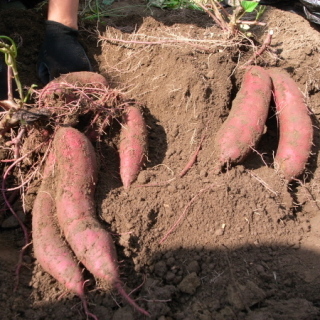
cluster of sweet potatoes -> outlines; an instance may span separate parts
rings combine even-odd
[[[39,108],[48,110],[56,123],[53,124],[54,128],[61,126],[59,125],[77,127],[81,117],[85,117],[89,125],[81,129],[89,137],[91,141],[98,138],[110,124],[114,117],[121,123],[121,128],[119,148],[120,166],[120,176],[125,189],[128,189],[139,173],[146,161],[147,145],[147,131],[145,122],[140,107],[131,102],[127,102],[123,100],[122,95],[115,90],[110,89],[106,80],[102,75],[92,72],[74,72],[60,76],[49,83],[46,87],[42,89],[39,95]]]
[[[149,315],[146,311],[139,307],[125,292],[119,276],[116,251],[112,238],[96,217],[94,195],[98,170],[94,148],[86,135],[73,127],[71,123],[77,123],[73,117],[76,113],[86,114],[91,112],[91,127],[85,132],[92,139],[92,129],[97,129],[97,124],[102,131],[109,123],[109,118],[120,113],[111,108],[99,105],[102,101],[117,100],[117,95],[100,95],[97,102],[89,99],[93,91],[95,96],[104,91],[108,84],[102,76],[90,73],[76,73],[58,78],[43,89],[40,97],[41,105],[51,109],[60,122],[54,132],[52,147],[44,169],[42,182],[34,204],[32,221],[33,225],[33,240],[35,256],[42,267],[68,289],[79,296],[82,301],[86,315],[95,318],[88,309],[85,297],[83,274],[79,262],[97,278],[102,279],[118,290],[121,295],[142,314]],[[297,85],[287,73],[276,70],[267,70],[253,65],[245,72],[241,87],[233,103],[229,116],[215,136],[215,146],[219,168],[242,162],[255,146],[264,132],[273,95],[279,124],[279,142],[273,166],[289,181],[299,176],[304,170],[311,150],[313,131],[310,115],[302,94]],[[128,188],[136,178],[146,159],[146,148],[147,132],[144,120],[139,108],[131,104],[120,102],[117,106],[121,112],[121,130],[119,146],[120,174],[124,188]],[[88,81],[90,85],[85,92],[83,88]]]
[[[82,270],[83,266],[98,279],[103,279],[111,288],[115,288],[134,308],[143,314],[148,315],[146,311],[138,306],[135,302],[124,290],[120,278],[116,251],[112,238],[99,221],[96,214],[94,197],[98,174],[98,167],[94,148],[88,137],[68,123],[57,126],[53,133],[52,147],[44,169],[42,182],[33,207],[32,220],[34,254],[42,268],[68,289],[81,298],[86,315],[96,319],[95,315],[89,312],[85,297],[85,283]],[[119,145],[120,167],[120,174],[125,188],[129,187],[138,174],[145,160],[147,131],[143,117],[139,108],[133,105],[123,104],[122,115],[121,139]],[[85,83],[91,82],[90,90],[85,92],[86,97],[92,89],[96,93],[106,85],[103,77],[90,73],[77,73],[68,75],[67,83],[65,78],[55,80],[44,88],[41,97],[43,106],[45,100],[55,99],[55,103],[69,104],[73,112],[85,113],[93,110],[93,120],[98,109],[87,105],[88,100],[82,101],[83,107],[79,101],[76,91]],[[66,113],[66,108],[59,114],[55,114],[56,118]],[[76,102],[76,107],[70,101]]]
[[[217,133],[215,139],[215,148],[217,159],[219,169],[230,165],[239,163],[244,160],[255,147],[265,130],[265,125],[268,117],[272,96],[275,103],[276,114],[278,121],[279,141],[274,160],[274,168],[289,182],[298,177],[304,172],[311,151],[313,135],[313,128],[309,110],[304,100],[304,97],[298,86],[288,73],[277,69],[273,69],[267,70],[257,66],[251,66],[245,72],[240,89],[237,94],[228,117]]]

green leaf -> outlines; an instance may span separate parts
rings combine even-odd
[[[260,3],[253,1],[241,1],[241,5],[244,10],[248,13],[253,12],[258,5]]]

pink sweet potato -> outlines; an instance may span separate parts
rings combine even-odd
[[[55,95],[63,93],[63,94],[67,95],[69,92],[63,89],[70,88],[70,84],[76,87],[82,87],[89,84],[101,86],[101,85],[107,87],[108,83],[106,79],[101,75],[97,73],[93,72],[85,71],[81,71],[79,72],[74,72],[63,74],[57,78],[51,81],[42,89],[41,93],[40,100],[45,98],[45,96],[47,100],[49,95],[55,94]]]
[[[139,107],[129,106],[123,116],[123,118],[119,148],[120,164],[120,174],[123,185],[125,189],[129,188],[131,184],[137,177],[146,160],[147,144],[147,131],[145,122],[140,110]]]
[[[87,304],[84,291],[84,281],[80,267],[73,253],[68,245],[62,237],[56,219],[54,196],[55,198],[55,192],[52,188],[52,176],[55,160],[52,152],[47,161],[44,172],[42,183],[37,195],[34,205],[32,215],[33,242],[34,254],[41,267],[69,290],[81,298],[86,315],[96,319],[95,316],[88,312]]]
[[[249,67],[244,75],[241,87],[232,104],[231,110],[227,119],[223,124],[217,133],[215,139],[215,151],[217,155],[219,169],[223,166],[241,162],[257,144],[265,129],[265,124],[268,114],[271,97],[271,80],[268,72],[262,68],[257,66]]]
[[[304,97],[297,84],[290,76],[287,72],[281,71],[277,69],[273,69],[268,71],[272,79],[274,96],[279,126],[279,142],[274,163],[275,168],[289,181],[297,177],[303,173],[309,157],[311,150],[313,135],[313,130],[311,118]]]
[[[97,166],[94,149],[88,139],[81,133],[75,129],[71,128],[60,128],[56,133],[54,144],[54,148],[57,161],[57,172],[56,183],[57,193],[56,197],[57,213],[60,226],[70,246],[77,257],[90,272],[96,277],[105,280],[112,287],[116,288],[123,297],[133,306],[139,311],[147,315],[149,314],[137,305],[125,292],[119,278],[119,274],[116,250],[112,239],[110,235],[98,220],[96,216],[94,197],[95,186],[97,181]]]

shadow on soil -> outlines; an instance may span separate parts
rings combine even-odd
[[[207,250],[200,248],[176,248],[171,250],[155,252],[146,265],[140,267],[140,273],[135,273],[133,262],[129,259],[120,262],[122,279],[126,285],[127,292],[138,288],[132,295],[142,307],[146,308],[152,315],[150,319],[249,319],[284,319],[299,320],[320,319],[320,255],[311,250],[297,249],[280,244],[250,245],[233,249],[224,247]],[[18,248],[12,248],[12,231],[0,232],[0,278],[1,312],[3,319],[86,319],[79,299],[69,294],[63,294],[63,289],[49,276],[40,269],[28,255],[25,260],[25,267],[21,269],[20,285],[17,291],[13,292],[14,276],[12,272],[16,262]],[[128,306],[121,303],[121,298],[117,295],[108,293],[104,290],[94,290],[94,281],[91,277],[87,287],[90,309],[100,320],[135,319],[145,319],[145,317],[135,312]],[[117,248],[119,253],[119,261],[123,254],[121,248]]]

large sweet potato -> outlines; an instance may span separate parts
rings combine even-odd
[[[60,128],[56,133],[54,144],[54,148],[57,161],[56,171],[57,169],[56,183],[57,193],[56,198],[57,214],[60,226],[67,240],[76,256],[91,273],[98,278],[103,279],[112,287],[116,288],[127,301],[139,311],[147,315],[149,314],[137,305],[124,291],[119,275],[116,250],[111,236],[97,219],[94,200],[94,193],[97,180],[97,166],[94,149],[88,139],[81,133],[75,129],[71,128]]]
[[[268,72],[262,68],[257,66],[249,67],[244,75],[240,89],[237,94],[228,117],[217,133],[215,139],[215,150],[218,160],[218,165],[221,169],[224,165],[228,165],[241,162],[256,145],[265,129],[265,124],[268,114],[271,97],[271,80]]]
[[[289,181],[297,177],[302,174],[309,158],[312,144],[313,134],[313,129],[310,114],[303,95],[296,83],[287,72],[276,69],[271,69],[269,73],[272,79],[274,96],[276,105],[276,109],[279,125],[279,133],[280,137],[274,163],[275,168]]]
[[[62,237],[61,232],[58,226],[57,221],[55,207],[55,191],[53,187],[53,177],[55,158],[52,151],[47,160],[40,189],[35,200],[32,215],[33,245],[35,257],[43,269],[69,290],[78,296],[82,301],[85,313],[89,316],[96,318],[95,316],[88,312],[87,304],[84,291],[84,281],[82,271],[76,258],[66,241]]]

